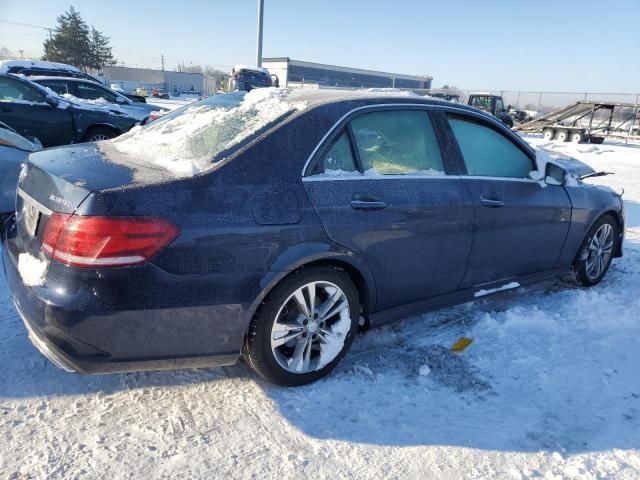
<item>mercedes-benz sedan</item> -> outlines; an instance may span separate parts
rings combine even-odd
[[[243,356],[254,369],[269,380],[286,386],[312,382],[330,372],[347,352],[359,326],[372,327],[398,318],[571,273],[579,285],[590,286],[601,281],[614,257],[621,256],[624,224],[622,199],[614,191],[584,184],[574,164],[543,162],[521,138],[494,119],[470,107],[420,97],[371,92],[286,91],[273,88],[213,96],[110,141],[52,149],[32,154],[19,179],[16,224],[5,232],[2,251],[6,275],[18,309],[35,345],[58,366],[75,372],[96,373],[151,369],[229,365]]]

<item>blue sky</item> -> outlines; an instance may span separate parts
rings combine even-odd
[[[497,1],[321,0],[265,0],[264,56],[288,56],[295,59],[411,74],[428,74],[434,77],[434,86],[448,84],[468,89],[640,92],[640,0],[584,1]],[[211,64],[227,68],[236,63],[255,63],[256,13],[257,0],[166,1],[140,2],[130,1],[50,0],[44,1],[0,0],[0,19],[46,26],[55,26],[55,17],[73,4],[87,21],[110,36],[116,57],[127,64],[160,68],[160,54],[167,56],[167,67],[174,68],[178,63]],[[40,55],[42,42],[48,33],[44,30],[0,22],[0,45],[15,51],[23,49],[26,55]]]

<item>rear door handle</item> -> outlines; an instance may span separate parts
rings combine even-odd
[[[350,203],[351,208],[358,210],[378,210],[386,208],[387,206],[385,202],[377,200],[351,200]]]
[[[495,208],[503,207],[505,206],[505,202],[500,200],[494,199],[489,199],[482,197],[480,197],[480,201],[481,205],[486,206],[484,207]]]

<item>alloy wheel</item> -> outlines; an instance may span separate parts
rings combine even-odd
[[[300,374],[312,372],[322,368],[334,360],[343,349],[345,341],[351,327],[350,309],[348,300],[342,289],[333,283],[325,281],[313,281],[300,287],[290,295],[278,311],[271,329],[271,349],[274,357],[280,366],[290,372]]]
[[[613,233],[613,229],[609,223],[604,223],[597,230],[589,242],[588,246],[586,264],[586,272],[588,277],[592,280],[596,279],[603,273],[607,266],[612,254],[614,242]]]

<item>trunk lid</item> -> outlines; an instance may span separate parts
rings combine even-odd
[[[31,154],[28,162],[20,174],[16,199],[16,222],[18,237],[24,250],[35,255],[40,251],[41,241],[49,216],[52,212],[73,213],[92,191],[120,187],[140,182],[144,178],[148,183],[151,178],[159,179],[165,177],[157,171],[153,175],[139,175],[146,168],[140,165],[130,166],[120,163],[111,162],[95,143],[87,143],[45,150]]]

